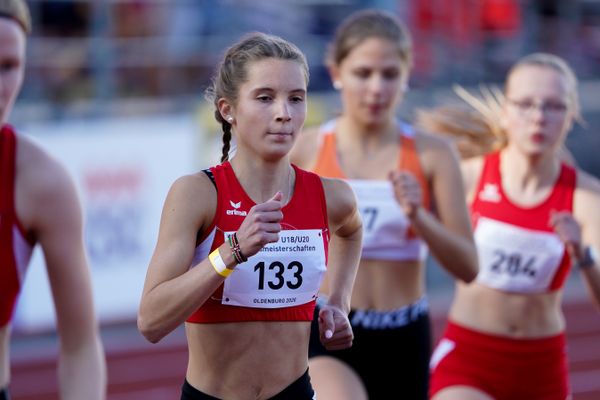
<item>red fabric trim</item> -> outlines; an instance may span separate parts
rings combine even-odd
[[[0,165],[0,284],[0,327],[7,325],[12,318],[17,297],[20,291],[20,286],[13,246],[14,241],[13,232],[13,225],[17,222],[14,206],[14,196],[16,149],[16,139],[15,134],[11,126],[5,124],[0,131],[0,152],[1,156]]]

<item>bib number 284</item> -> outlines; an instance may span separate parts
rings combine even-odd
[[[520,274],[532,277],[536,276],[536,271],[534,267],[535,260],[535,256],[527,258],[518,253],[507,253],[497,249],[494,253],[494,260],[491,266],[491,270],[497,273],[507,273],[512,276]]]

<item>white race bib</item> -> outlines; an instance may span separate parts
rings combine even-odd
[[[564,245],[555,233],[538,231],[519,227],[492,219],[482,217],[478,220],[474,236],[477,247],[479,258],[480,271],[477,277],[477,281],[490,287],[513,292],[532,293],[547,291],[561,263],[565,249]]]
[[[280,232],[278,242],[266,245],[263,249],[243,263],[239,264],[228,278],[224,281],[222,304],[240,306],[262,308],[279,308],[299,305],[315,300],[326,268],[324,243],[322,230],[317,229],[310,230],[285,230]],[[226,241],[233,232],[225,232]]]
[[[395,199],[392,184],[387,181],[357,180],[349,180],[348,182],[356,194],[360,212],[363,222],[363,248],[367,249],[374,248],[392,248],[405,245],[407,232],[410,224],[404,212]]]

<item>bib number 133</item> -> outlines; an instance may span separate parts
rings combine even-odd
[[[287,266],[283,263],[279,261],[274,261],[266,265],[265,261],[260,261],[254,266],[254,271],[258,273],[258,290],[265,290],[265,283],[271,290],[278,290],[285,286],[290,289],[298,289],[302,284],[303,278],[302,280],[303,265],[298,261],[291,261]],[[266,269],[273,272],[272,278],[266,280],[265,275],[265,271]],[[287,270],[291,273],[286,274]]]
[[[225,304],[264,308],[272,308],[302,304],[314,300],[318,291],[326,266],[323,233],[319,228],[311,230],[285,230],[280,232],[278,242],[269,244],[245,262],[238,265],[231,275],[224,281],[222,302]]]

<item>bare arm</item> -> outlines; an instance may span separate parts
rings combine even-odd
[[[138,326],[141,333],[151,342],[157,342],[186,320],[209,296],[225,279],[217,274],[206,259],[190,269],[194,253],[197,233],[209,225],[216,208],[216,190],[204,173],[180,178],[172,185],[164,204],[157,243],[148,268],[138,314]]]
[[[327,270],[329,286],[328,304],[320,310],[319,321],[321,339],[326,348],[331,350],[349,347],[352,342],[352,331],[347,316],[350,309],[350,300],[360,258],[362,241],[362,222],[358,210],[354,193],[347,183],[341,180],[322,178],[326,199],[331,235],[329,249],[329,257]]]
[[[191,268],[198,232],[204,232],[213,219],[217,200],[216,191],[212,183],[202,172],[193,176],[188,176],[178,179],[171,188],[164,205],[160,224],[158,241],[148,269],[138,315],[138,329],[150,342],[157,342],[186,320],[223,282],[225,277],[216,272],[207,257]],[[243,254],[248,257],[257,253],[265,244],[278,241],[279,223],[283,216],[281,212],[281,193],[277,193],[270,201],[253,206],[237,232],[237,237]],[[229,245],[225,242],[219,248],[219,252],[227,268],[234,269],[236,264]]]
[[[415,194],[415,190],[419,190],[413,178],[409,177],[407,173],[395,172],[391,174],[391,179],[394,184],[397,199],[411,220],[412,225],[428,245],[432,253],[444,268],[455,277],[466,282],[472,281],[476,276],[478,271],[477,254],[474,242],[468,213],[464,197],[463,183],[457,155],[452,146],[438,138],[428,136],[421,139],[421,145],[426,149],[422,158],[425,169],[430,171],[431,187],[436,209],[439,219],[421,206],[420,193]]]
[[[57,317],[57,328],[60,342],[59,361],[59,379],[61,399],[65,400],[88,399],[104,399],[106,394],[106,365],[94,309],[89,268],[83,240],[83,227],[81,206],[72,180],[62,166],[35,146],[24,139],[19,139],[20,153],[30,160],[29,166],[21,164],[18,181],[17,197],[18,207],[29,227],[43,250]]]

